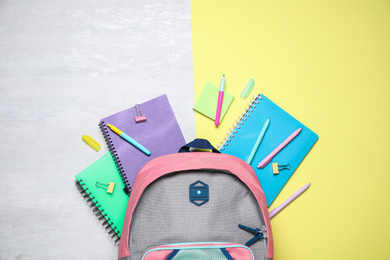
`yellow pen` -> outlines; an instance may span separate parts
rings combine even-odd
[[[150,155],[151,153],[151,152],[138,142],[121,130],[114,126],[109,124],[106,125],[111,129],[111,130],[117,134],[122,138],[127,141],[134,146],[140,150],[147,155]]]

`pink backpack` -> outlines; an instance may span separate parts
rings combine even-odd
[[[203,139],[197,139],[180,149],[179,153],[162,156],[154,159],[144,165],[137,175],[129,200],[120,243],[118,260],[182,260],[187,259],[218,260],[222,259],[235,260],[245,260],[249,259],[266,260],[273,259],[273,240],[266,200],[256,175],[252,168],[247,163],[236,157],[220,153],[207,141]],[[189,152],[190,148],[212,149],[213,153],[195,152]]]

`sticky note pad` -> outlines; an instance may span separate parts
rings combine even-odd
[[[196,111],[208,117],[213,120],[215,120],[219,92],[219,88],[211,83],[207,82],[196,102],[193,108]],[[221,122],[230,105],[234,98],[233,95],[225,91],[224,96],[223,103],[221,111],[220,122]]]

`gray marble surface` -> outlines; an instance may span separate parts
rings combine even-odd
[[[191,18],[190,1],[176,0],[159,1],[153,0],[148,1],[56,0],[0,0],[0,115],[1,119],[0,174],[2,184],[0,206],[0,259],[116,259],[118,249],[75,188],[74,176],[108,151],[98,125],[101,118],[162,94],[167,94],[186,140],[191,141],[195,136],[193,85]],[[102,144],[102,149],[97,153],[80,139],[83,134],[89,134]]]

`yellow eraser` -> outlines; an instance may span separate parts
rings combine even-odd
[[[87,135],[83,135],[82,138],[83,142],[84,141],[90,146],[97,151],[99,151],[101,147],[101,145],[95,140],[91,137]]]
[[[278,163],[272,163],[272,168],[274,176],[275,174],[279,174],[279,172]]]
[[[107,189],[107,193],[113,193],[114,187],[115,187],[115,183],[113,182],[109,182],[108,188]]]

